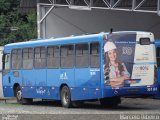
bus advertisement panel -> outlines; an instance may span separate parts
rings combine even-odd
[[[154,78],[156,62],[154,53],[156,47],[152,44],[153,38],[146,38],[144,39],[149,39],[151,42],[147,44],[143,45],[140,43],[143,37],[139,35],[135,34],[109,34],[104,36],[104,78],[105,84],[110,86],[114,88],[117,87],[123,87],[140,86],[153,85],[156,78]]]

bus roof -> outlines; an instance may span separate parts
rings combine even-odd
[[[33,40],[31,41],[20,42],[16,43],[12,43],[5,45],[4,49],[8,49],[19,48],[27,47],[40,46],[45,45],[56,44],[54,45],[58,44],[56,45],[61,44],[68,44],[81,42],[83,43],[84,41],[85,43],[87,38],[87,43],[88,42],[93,41],[97,41],[101,40],[98,38],[102,38],[104,34],[109,34],[109,32],[107,33],[102,32],[98,34],[81,35],[77,36],[71,36],[60,38],[43,39],[38,40],[38,39],[34,41]],[[117,32],[113,32],[113,34],[116,33],[120,33],[124,34],[122,33],[129,34],[152,34],[151,32],[135,31],[119,31]],[[80,40],[82,41],[79,41]]]
[[[54,45],[59,44],[67,44],[81,42],[86,42],[86,38],[87,40],[87,42],[92,41],[99,41],[98,37],[99,38],[103,38],[101,37],[105,34],[100,33],[102,34],[93,34],[89,35],[73,36],[65,37],[61,38],[49,39],[44,39],[38,40],[38,39],[34,41],[29,41],[14,43],[9,44],[5,45],[5,49],[19,48],[23,47],[27,47],[40,46],[45,45],[56,44]],[[80,40],[82,41],[79,41]]]

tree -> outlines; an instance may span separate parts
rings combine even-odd
[[[34,11],[27,13],[21,13],[20,8],[19,10],[20,0],[0,0],[0,45],[4,45],[8,43],[24,41],[35,38],[37,37],[36,16],[36,12]],[[16,28],[14,27],[19,28],[16,30],[12,28]]]

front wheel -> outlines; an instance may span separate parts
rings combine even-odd
[[[18,103],[22,104],[22,92],[20,86],[19,86],[17,87],[16,88],[15,95],[17,100],[17,104]]]
[[[65,86],[63,87],[62,88],[60,93],[61,97],[61,103],[63,107],[68,108],[72,107],[71,95],[70,90],[67,86]]]
[[[16,89],[15,94],[17,101],[17,103],[24,104],[31,104],[33,101],[33,99],[29,98],[23,98],[22,95],[21,87],[19,85]]]

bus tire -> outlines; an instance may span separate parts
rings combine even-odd
[[[17,103],[24,104],[31,104],[33,101],[33,99],[27,98],[23,98],[22,95],[22,91],[20,86],[17,86],[15,91],[15,95],[17,100]]]
[[[120,105],[121,101],[120,97],[113,97],[111,98],[104,98],[100,99],[101,106],[104,107],[110,107],[108,108],[113,107],[117,107],[119,103]]]
[[[70,90],[67,86],[63,86],[60,93],[61,101],[62,106],[66,108],[68,108],[72,107],[71,95]]]
[[[18,103],[22,104],[22,92],[20,86],[17,86],[15,90],[15,96],[17,100],[17,104]]]

